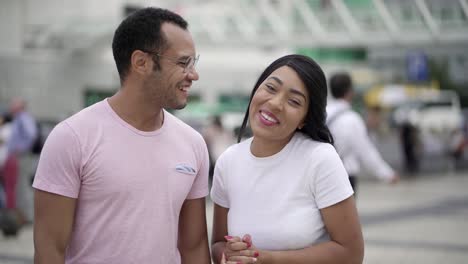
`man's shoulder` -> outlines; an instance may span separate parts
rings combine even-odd
[[[90,133],[96,132],[99,125],[102,121],[104,117],[105,110],[102,104],[102,102],[98,102],[81,110],[59,123],[59,125],[67,126],[70,130],[74,132],[74,134],[78,135],[82,134],[87,131]]]
[[[332,110],[334,110],[335,111],[328,113],[327,120],[329,121],[326,123],[330,123],[330,120],[334,120],[333,123],[346,124],[354,123],[359,122],[363,122],[363,119],[359,113],[350,107],[340,107]]]
[[[95,123],[96,120],[102,118],[103,113],[105,109],[104,108],[101,101],[92,105],[80,110],[64,120],[66,123],[72,126],[81,126],[83,125]]]

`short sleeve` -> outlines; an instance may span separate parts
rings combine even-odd
[[[57,125],[48,136],[42,151],[33,184],[34,188],[48,192],[72,198],[78,198],[81,185],[80,169],[81,165],[81,151],[79,142],[77,137],[70,126],[64,121]]]
[[[349,181],[349,177],[335,149],[330,144],[325,144],[314,152],[315,161],[313,166],[309,167],[309,172],[315,176],[311,178],[310,186],[316,201],[318,208],[321,209],[325,208],[340,202],[351,196],[354,193]]]
[[[188,195],[187,194],[187,199],[195,199],[204,197],[208,195],[209,191],[208,183],[209,165],[209,160],[208,151],[205,143],[201,135],[197,142],[196,149],[196,153],[198,161],[198,172],[195,179],[191,189]]]
[[[211,190],[211,198],[214,203],[225,208],[229,208],[229,202],[226,190],[225,182],[226,180],[225,178],[227,173],[225,163],[226,155],[224,154],[219,157],[216,163],[213,176],[213,182]]]

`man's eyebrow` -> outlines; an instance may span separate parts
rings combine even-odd
[[[181,55],[183,56],[178,57],[178,60],[187,60],[193,56],[185,55]]]
[[[272,76],[267,79],[273,79],[274,80],[281,85],[283,85],[283,81],[277,77],[276,76]]]

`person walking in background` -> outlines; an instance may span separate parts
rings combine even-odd
[[[30,186],[30,175],[31,171],[28,170],[30,164],[27,161],[27,157],[37,136],[37,128],[35,119],[26,109],[26,101],[21,98],[12,98],[9,107],[9,115],[12,117],[8,139],[5,143],[7,148],[6,159],[3,165],[3,179],[6,196],[6,207],[10,212],[13,211],[16,216],[19,227],[26,222],[32,221],[32,205],[33,201],[32,190]]]
[[[369,172],[373,174],[380,179],[387,182],[394,183],[398,182],[399,176],[382,158],[375,146],[373,144],[368,135],[365,123],[361,116],[351,108],[351,103],[353,99],[354,95],[352,80],[348,73],[343,72],[332,75],[329,81],[331,94],[333,98],[327,108],[327,124],[330,129],[335,141],[335,147],[349,175],[349,179],[353,188],[355,193],[357,192],[358,178],[363,167]]]
[[[9,114],[0,115],[0,209],[6,208],[6,200],[5,185],[4,187],[5,182],[3,177],[4,173],[3,169],[5,164],[8,157],[8,142],[10,138],[11,134],[11,118]],[[1,213],[2,214],[0,210],[0,218],[1,219]],[[0,226],[1,224],[2,219],[0,221]]]
[[[406,171],[409,175],[413,175],[419,171],[420,160],[418,156],[418,149],[420,144],[418,138],[418,130],[409,120],[405,120],[401,125],[400,130],[400,139],[402,147],[402,152],[404,160],[404,167]]]
[[[345,169],[333,145],[333,139],[325,123],[326,115],[325,111],[327,94],[326,78],[320,67],[310,58],[300,55],[288,55],[278,59],[268,66],[260,76],[254,87],[238,139],[241,139],[248,122],[253,133],[252,137],[232,146],[221,155],[216,164],[211,195],[214,205],[214,215],[212,239],[212,256],[215,263],[285,263],[362,263],[364,247],[363,239],[352,189]]]
[[[210,159],[210,177],[212,177],[214,168],[216,161],[223,152],[231,145],[235,143],[235,140],[233,132],[228,130],[224,128],[223,124],[219,115],[215,115],[210,125],[206,127],[202,133],[206,142],[209,151]]]
[[[182,17],[168,10],[157,8],[144,8],[128,16],[117,28],[113,37],[112,50],[121,82],[121,88],[116,94],[81,111],[57,125],[49,135],[43,148],[33,185],[35,189],[34,258],[36,264],[63,263],[167,263],[171,264],[188,263],[210,263],[205,212],[205,197],[208,193],[208,168],[209,164],[207,147],[201,135],[164,109],[183,109],[187,103],[188,93],[193,82],[198,80],[199,76],[195,68],[198,57],[187,23]]]

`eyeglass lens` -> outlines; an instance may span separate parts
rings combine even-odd
[[[188,58],[185,66],[184,69],[185,73],[187,71],[189,71],[193,70],[198,60],[199,56],[199,55],[195,57],[190,57]]]

